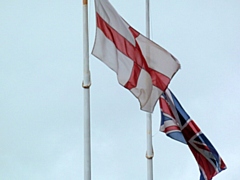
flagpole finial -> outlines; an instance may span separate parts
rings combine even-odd
[[[83,5],[84,5],[88,4],[88,0],[83,0]]]

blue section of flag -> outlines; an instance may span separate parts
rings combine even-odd
[[[173,101],[174,104],[176,109],[177,109],[178,114],[182,116],[185,121],[188,121],[186,120],[190,119],[190,117],[185,111],[177,99],[171,91],[169,90],[171,94]],[[185,122],[184,123],[185,125]]]
[[[184,138],[182,133],[178,132],[173,132],[168,134],[167,135],[167,136],[173,139],[183,143],[186,144],[187,144],[185,139]]]

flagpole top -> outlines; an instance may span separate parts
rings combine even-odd
[[[83,0],[83,5],[87,5],[88,4],[88,0]]]

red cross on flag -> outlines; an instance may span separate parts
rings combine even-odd
[[[97,27],[95,41],[92,53],[95,56],[103,62],[117,74],[118,81],[121,85],[130,90],[139,101],[142,110],[149,112],[153,112],[156,103],[161,95],[166,90],[171,79],[180,67],[180,65],[176,58],[164,49],[132,28],[116,11],[109,2],[108,0],[95,0],[96,18]]]

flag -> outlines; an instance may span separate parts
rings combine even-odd
[[[148,112],[152,112],[157,101],[162,93],[168,86],[171,79],[180,67],[178,60],[172,55],[164,49],[152,41],[145,37],[129,25],[116,11],[109,2],[108,0],[95,0],[96,20],[96,34],[94,46],[92,52],[92,54],[103,62],[117,74],[118,82],[127,89],[130,90],[139,101],[141,109]]]
[[[160,101],[161,115],[162,117],[160,131],[165,132],[167,136],[168,136],[180,142],[184,143],[188,145],[196,160],[199,166],[200,172],[201,173],[200,180],[211,180],[213,176],[214,176],[226,168],[226,166],[216,150],[207,138],[201,131],[195,123],[189,116],[182,107],[176,98],[168,88],[161,96]]]

